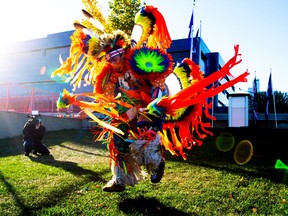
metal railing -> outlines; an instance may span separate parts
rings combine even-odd
[[[0,84],[0,111],[16,112],[21,113],[27,113],[31,114],[32,110],[36,110],[41,114],[57,116],[59,113],[57,109],[56,104],[59,94],[40,89],[33,88],[33,87],[21,84],[3,83],[5,84]],[[61,110],[61,113],[77,113],[81,110],[79,108],[72,105],[69,108]]]

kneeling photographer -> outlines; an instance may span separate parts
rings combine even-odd
[[[22,131],[23,137],[23,144],[25,155],[25,156],[29,156],[31,152],[36,155],[38,155],[38,153],[42,155],[48,155],[51,153],[50,152],[46,146],[42,143],[42,140],[45,134],[46,128],[47,127],[43,126],[41,120],[36,118],[35,116],[30,116],[29,114],[27,121],[24,126]]]

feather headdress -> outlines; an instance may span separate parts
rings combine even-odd
[[[132,32],[131,38],[137,46],[142,46],[143,43],[147,43],[147,46],[156,48],[156,47],[165,49],[169,48],[172,42],[169,32],[167,28],[165,20],[163,16],[158,10],[157,8],[153,6],[148,5],[143,7],[142,8],[136,15],[135,18],[135,25]]]

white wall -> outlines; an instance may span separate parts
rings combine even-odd
[[[12,112],[8,112],[0,111],[0,139],[12,137],[14,136],[18,136],[22,134],[22,130],[24,125],[27,120],[27,114],[16,113]],[[46,127],[46,131],[55,131],[65,129],[79,129],[83,128],[82,125],[82,120],[80,119],[66,118],[61,118],[49,116],[43,116],[42,114],[41,118],[43,125]]]
[[[229,127],[247,127],[249,126],[249,122],[248,109],[249,109],[248,104],[248,94],[231,94],[229,97],[229,107],[228,111],[229,119]]]

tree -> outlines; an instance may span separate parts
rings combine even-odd
[[[274,93],[275,104],[277,113],[287,113],[288,111],[288,93],[284,92],[276,91]],[[266,92],[261,92],[257,93],[257,97],[258,111],[260,113],[265,113],[266,107]],[[268,108],[270,113],[273,112],[274,112],[274,108],[273,97],[269,98],[269,108]],[[250,105],[250,110],[252,110],[252,104],[251,99],[249,103]]]
[[[114,30],[115,29],[119,29],[125,32],[126,34],[131,35],[132,30],[134,25],[134,18],[137,12],[140,10],[141,6],[141,0],[110,0],[109,3],[109,8],[111,9],[110,13],[108,17],[110,23]]]
[[[275,101],[276,107],[276,112],[283,113],[288,112],[288,93],[284,93],[279,91],[275,91],[274,94]],[[273,103],[273,98],[270,98],[269,109],[270,110],[274,110]]]
[[[104,26],[107,28],[108,28],[106,21],[106,19],[102,11],[100,10],[102,9],[98,2],[98,0],[82,0],[82,3],[87,11],[89,13],[98,21]],[[88,20],[84,21],[83,22],[84,26],[85,26],[90,29],[99,34],[101,34],[101,31],[93,26]]]

